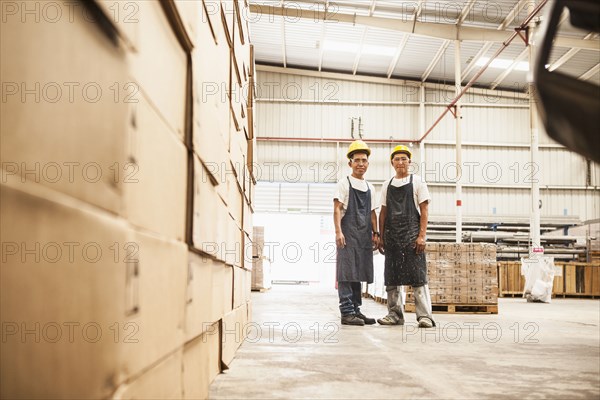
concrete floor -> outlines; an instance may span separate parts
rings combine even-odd
[[[420,398],[451,399],[514,398],[600,399],[600,300],[556,299],[550,304],[527,303],[522,299],[500,299],[499,315],[447,314],[434,314],[438,328],[417,330],[415,314],[408,313],[405,327],[376,325],[363,327],[341,326],[338,318],[337,294],[334,290],[308,286],[275,286],[270,292],[252,294],[254,324],[248,326],[249,339],[240,347],[230,369],[216,378],[210,389],[210,399],[296,399],[300,398],[339,399],[355,398],[362,399]],[[386,314],[386,307],[369,299],[364,299],[362,311],[367,315],[378,318]]]

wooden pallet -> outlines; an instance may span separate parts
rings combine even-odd
[[[553,293],[552,298],[558,299],[563,298],[567,298],[590,299],[600,299],[600,295],[584,294],[571,294],[559,293],[557,294]],[[504,298],[523,298],[523,294],[520,292],[506,292],[498,296]]]
[[[384,299],[380,297],[371,295],[372,294],[365,293],[367,294],[363,294],[363,297],[371,298],[372,299],[376,302],[380,303],[381,304],[387,304],[387,299]]]
[[[521,292],[504,292],[500,294],[499,297],[517,298],[521,298],[523,297],[523,293]]]
[[[600,295],[589,294],[575,293],[576,294],[570,293],[565,293],[561,294],[553,295],[552,298],[567,298],[586,299],[600,299]]]
[[[562,272],[561,276],[555,276],[554,280],[552,293],[554,297],[593,298],[600,297],[600,263],[596,262],[592,263],[572,262],[555,261],[555,266],[559,268]],[[520,263],[516,262],[498,262],[499,278],[499,297],[510,297],[511,294],[522,293],[524,289],[525,281],[524,277],[520,275]]]
[[[441,313],[464,314],[498,314],[498,304],[432,304],[433,313]],[[415,312],[415,304],[411,303],[407,303],[405,306],[405,312]]]

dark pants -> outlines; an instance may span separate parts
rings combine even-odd
[[[361,282],[354,282],[342,281],[338,283],[339,307],[342,316],[351,315],[355,314],[360,312],[360,306],[362,305]]]

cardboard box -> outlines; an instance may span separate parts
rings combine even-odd
[[[468,294],[466,293],[461,292],[459,293],[453,293],[452,296],[452,300],[451,302],[455,304],[467,304],[468,302]]]
[[[124,222],[96,212],[91,207],[39,185],[29,183],[25,185],[0,185],[0,229],[3,243],[23,243],[15,254],[3,248],[3,264],[0,270],[0,313],[3,326],[12,326],[16,334],[7,336],[3,344],[0,368],[2,376],[1,398],[103,398],[109,396],[131,371],[124,370],[120,354],[123,337],[115,344],[110,328],[114,323],[118,334],[123,334],[128,322],[126,298],[135,285],[126,285],[127,268],[121,254],[116,263],[109,249],[115,242],[119,251],[128,243],[134,242],[132,233]],[[44,258],[42,248],[54,249],[53,244],[73,243],[73,257],[62,244],[60,258],[55,260],[58,250]],[[21,327],[34,332],[43,332],[44,327],[55,327],[53,332],[32,334],[21,339]],[[100,248],[104,258],[91,253],[84,259],[82,249],[85,244],[94,251]],[[74,330],[73,343],[69,342],[69,325]],[[29,256],[21,249],[35,249]],[[134,333],[132,340],[136,340],[135,325],[131,325]],[[98,338],[98,326],[104,334]],[[71,379],[76,371],[77,380]],[[89,331],[84,337],[84,327]]]
[[[253,252],[253,256],[258,256],[262,257],[263,249],[265,241],[265,237],[264,226],[254,226],[253,229],[253,244],[254,242],[256,248],[256,252]]]
[[[115,172],[127,165],[126,140],[129,121],[129,101],[135,101],[135,87],[125,88],[130,82],[125,48],[114,44],[95,22],[84,19],[81,12],[75,12],[69,22],[69,7],[61,2],[56,2],[64,17],[55,22],[43,21],[37,22],[31,17],[23,24],[19,15],[8,16],[2,24],[2,55],[0,62],[3,84],[2,116],[0,123],[2,142],[0,153],[4,169],[3,174],[20,176],[24,180],[36,182],[117,214],[122,212],[123,181],[115,177]]]
[[[187,192],[187,151],[183,144],[165,122],[163,118],[153,109],[144,95],[140,95],[138,103],[133,105],[132,112],[136,122],[135,127],[131,127],[130,148],[131,162],[125,170],[121,171],[124,177],[124,189],[126,196],[126,213],[130,221],[138,226],[181,241],[185,241],[186,198]]]
[[[249,239],[250,247],[252,240],[250,240],[253,230],[253,211],[251,206],[246,202],[244,202],[243,207],[243,229]],[[253,256],[252,252],[250,251],[250,258]]]
[[[217,191],[217,187],[213,185],[210,174],[201,162],[198,157],[194,155],[194,191],[193,232],[192,234],[193,246],[197,249],[213,256],[218,259],[222,259],[222,255],[220,249],[228,239],[228,230],[230,226],[228,222],[230,218],[227,208]]]
[[[96,0],[95,2],[106,17],[115,28],[118,34],[116,40],[126,46],[129,50],[134,51],[138,48],[139,30],[137,26],[139,14],[136,5],[131,2],[116,2],[109,0]],[[65,10],[63,10],[63,16]]]
[[[192,60],[194,100],[193,145],[194,151],[212,174],[215,184],[222,184],[228,167],[227,163],[229,159],[229,140],[230,108],[228,95],[229,91],[229,59],[228,55],[229,49],[223,44],[216,45],[209,41],[202,41],[193,53]]]
[[[468,275],[468,270],[466,266],[467,265],[458,265],[460,266],[455,266],[452,270],[451,275],[452,273],[452,277],[459,279],[463,278],[466,279]]]
[[[139,30],[137,51],[130,57],[130,72],[133,78],[139,85],[139,90],[147,96],[155,109],[178,135],[180,140],[184,140],[184,128],[187,86],[187,56],[176,37],[159,2],[147,1],[135,2],[138,8],[136,16],[138,21],[135,25]]]
[[[452,293],[455,294],[460,295],[464,294],[464,295],[468,294],[468,286],[465,284],[454,284],[452,288]]]
[[[116,392],[113,396],[114,399],[149,399],[153,398],[181,400],[183,394],[182,379],[183,348],[181,348],[175,352],[132,381],[125,384],[118,388]]]
[[[482,304],[483,302],[483,294],[481,293],[470,293],[468,296],[468,304]]]
[[[240,307],[250,300],[251,282],[251,271],[250,271],[236,267],[233,268],[234,278],[234,295],[233,308]]]
[[[242,236],[243,232],[240,225],[230,216],[229,222],[229,231],[228,229],[229,236],[227,242],[223,245],[221,257],[227,264],[243,268],[243,250]]]
[[[248,28],[248,24],[249,8],[247,3],[243,0],[234,0],[235,13],[236,19],[236,40],[238,40],[241,45],[249,45],[250,40],[249,35]]]
[[[469,284],[468,288],[467,288],[469,295],[479,295],[483,294],[483,286],[482,288],[481,284],[477,285]]]
[[[252,259],[252,280],[251,289],[253,290],[270,289],[272,286],[271,267],[271,263],[269,259],[265,257],[258,258],[257,257]]]
[[[186,246],[178,242],[170,242],[135,231],[122,220],[70,197],[37,184],[16,184],[9,182],[0,188],[3,243],[21,244],[4,253],[6,259],[0,272],[2,322],[15,327],[34,331],[24,341],[16,334],[8,338],[2,349],[2,397],[104,398],[110,395],[118,386],[182,345],[186,258]],[[76,370],[78,380],[71,379]],[[14,252],[21,245],[23,251]],[[38,378],[32,381],[32,373]]]
[[[209,22],[204,18],[204,6],[203,1],[173,0],[177,10],[182,21],[185,32],[194,45],[201,40],[209,40],[209,38],[203,37],[199,37],[200,29],[200,24],[206,24]]]
[[[209,330],[211,325],[221,319],[225,313],[232,309],[233,295],[233,273],[232,268],[219,261],[193,253],[189,253],[188,285],[186,293],[185,336],[187,342]]]
[[[254,45],[250,44],[250,53],[249,72],[249,77],[254,77],[256,76],[255,67],[255,56]]]
[[[483,296],[482,294],[481,300],[482,304],[497,304],[498,302],[498,296],[496,295],[488,295],[484,294]]]
[[[490,263],[496,263],[497,261],[497,246],[493,244],[489,244],[485,243],[487,244],[482,244],[482,253],[483,261]]]
[[[193,340],[185,344],[183,351],[183,398],[193,400],[204,399],[208,398],[210,384],[220,372],[220,321],[211,325],[207,331]]]
[[[244,244],[243,254],[244,258],[244,269],[251,271],[253,268],[253,258],[252,254],[253,250],[253,244],[252,240],[246,232],[244,230],[243,234]]]
[[[435,303],[441,304],[445,304],[453,302],[452,301],[452,295],[450,294],[438,294],[435,298]]]
[[[255,136],[255,122],[254,107],[249,105],[246,110],[247,114],[247,124],[248,126],[245,132],[248,141],[252,140]],[[252,146],[249,142],[248,147]],[[249,89],[249,93],[253,92]],[[247,152],[250,154],[250,151]]]
[[[3,30],[3,37],[17,46],[31,34],[37,40],[29,40],[18,55],[11,47],[3,47],[3,59],[12,61],[2,65],[3,80],[25,83],[24,89],[34,89],[22,103],[21,94],[8,96],[3,108],[2,130],[3,134],[2,158],[9,168],[8,173],[13,173],[130,219],[138,226],[182,241],[184,233],[185,152],[175,131],[165,121],[163,110],[157,111],[145,94],[153,91],[141,90],[128,75],[128,58],[124,49],[113,44],[96,23],[89,22],[76,12],[71,23],[66,18],[54,23],[17,24],[9,20]],[[140,13],[160,20],[162,9],[148,11],[146,5],[141,5]],[[68,64],[60,54],[71,54]],[[163,81],[155,76],[152,83]],[[170,86],[177,77],[168,80]],[[22,118],[33,114],[36,118]],[[63,15],[69,15],[66,6]],[[183,96],[179,103],[186,103]],[[141,53],[132,58],[142,57]]]
[[[187,246],[181,242],[163,240],[155,236],[139,232],[134,232],[134,242],[139,248],[139,252],[130,256],[139,258],[139,276],[132,278],[139,281],[138,291],[139,301],[139,310],[129,319],[139,328],[139,332],[136,336],[139,340],[139,344],[127,344],[123,346],[123,355],[128,370],[133,372],[141,370],[149,365],[149,363],[160,358],[183,344],[184,338],[185,298],[188,263],[188,253]]]
[[[224,316],[222,322],[222,343],[221,360],[224,367],[228,368],[233,360],[236,352],[245,339],[247,329],[248,317],[248,306],[245,304],[231,311]]]
[[[234,45],[234,40],[235,18],[236,20],[234,1],[236,0],[221,0],[220,4],[221,22],[222,30],[224,34],[226,40],[230,49],[233,49]]]

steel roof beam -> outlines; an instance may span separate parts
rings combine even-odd
[[[390,79],[399,61],[401,55],[407,43],[409,38],[409,34],[405,34],[402,39],[393,57],[387,72],[387,78]],[[422,6],[423,0],[419,0],[417,7],[412,17],[413,23],[418,18],[422,11]]]
[[[506,78],[518,65],[522,61],[526,58],[529,52],[529,48],[525,48],[513,62],[510,66],[503,71],[493,82],[490,89],[496,89],[500,83],[502,83]]]
[[[321,35],[319,54],[318,72],[322,70],[322,64],[324,52],[324,44],[326,28],[326,21],[323,21],[323,25]],[[326,0],[325,5],[325,12],[327,13],[329,9],[329,0]]]
[[[356,75],[363,49],[364,43],[365,40],[368,33],[368,27],[364,27],[363,34],[360,43],[357,55],[356,56],[353,67],[353,75]],[[369,16],[372,16],[374,12],[376,5],[377,0],[372,0],[371,5],[369,11]]]
[[[315,20],[327,20],[392,30],[411,33],[416,35],[432,37],[449,40],[504,42],[511,36],[505,31],[481,27],[459,26],[448,24],[414,21],[404,21],[399,19],[370,16],[362,16],[354,14],[336,13],[327,13],[323,11],[252,4],[250,8],[252,13],[282,16],[291,20],[299,18]],[[566,37],[557,37],[554,46],[587,49],[600,51],[600,41]]]
[[[390,79],[397,65],[401,55],[408,41],[410,35],[405,33],[398,47],[390,65],[387,72],[387,78]]]
[[[585,73],[579,77],[580,80],[584,80],[584,81],[589,79],[593,76],[600,71],[600,63],[598,64],[597,64]]]
[[[548,70],[552,72],[559,68],[572,58],[578,53],[579,53],[580,49],[572,48],[574,49],[569,49],[567,53],[566,53],[548,67]],[[594,33],[590,33],[583,38],[584,40],[588,40],[594,37],[595,35]]]
[[[439,62],[440,58],[441,59],[449,45],[450,45],[451,41],[447,40],[443,42],[443,43],[425,71],[421,77],[421,81],[425,82],[435,67]]]

